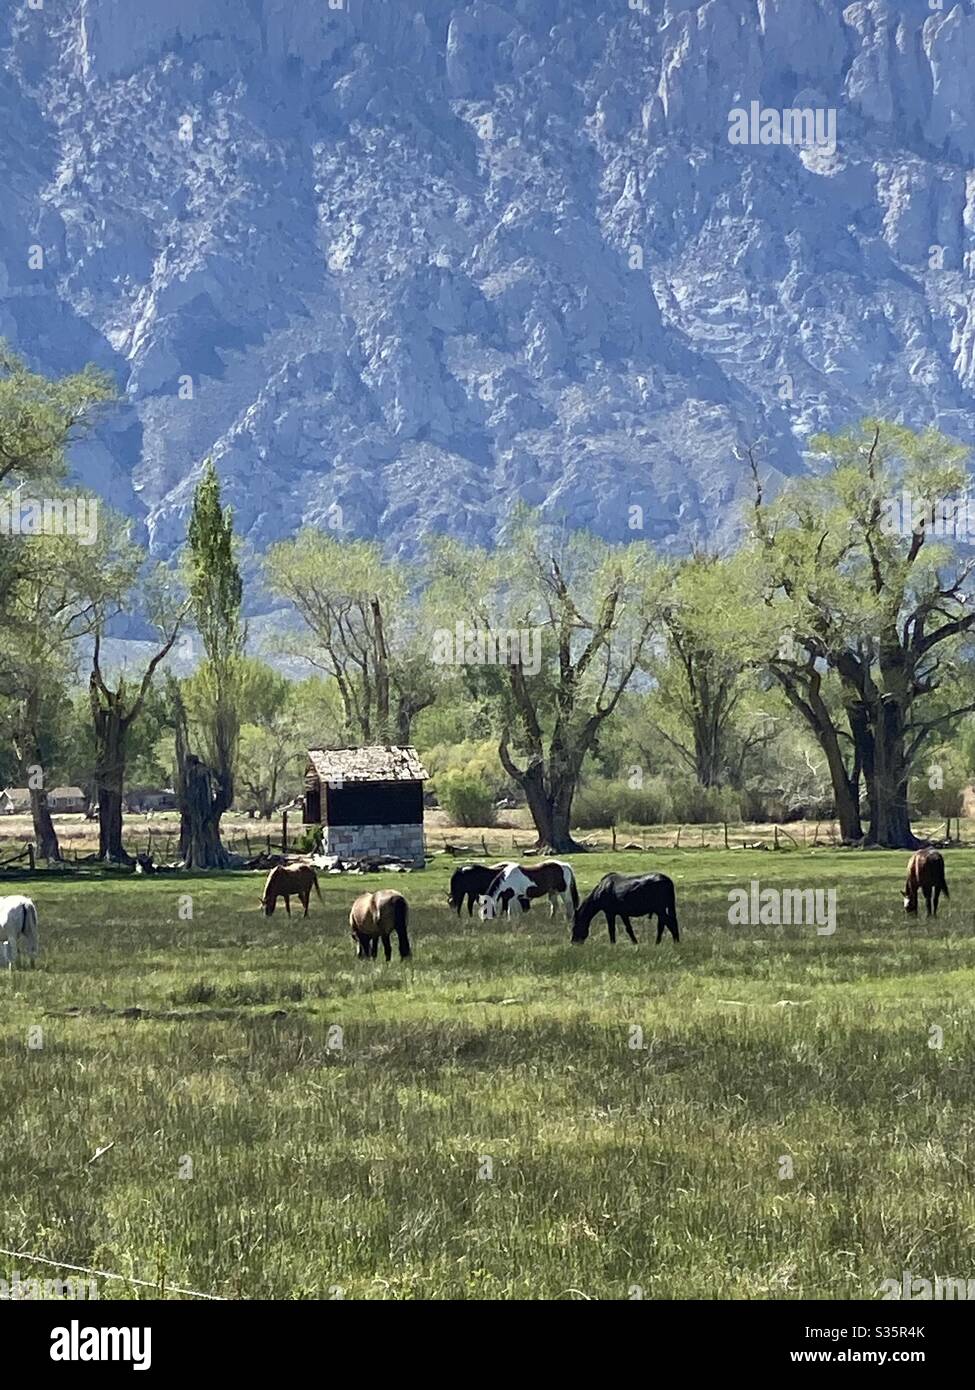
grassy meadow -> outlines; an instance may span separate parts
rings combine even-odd
[[[5,1156],[0,1246],[149,1281],[150,1287],[101,1281],[100,1298],[172,1296],[173,1285],[232,1298],[873,1298],[885,1278],[975,1275],[975,919],[969,902],[975,851],[946,854],[951,898],[934,925],[904,916],[899,892],[908,855],[815,850],[774,853],[717,850],[583,855],[574,862],[583,892],[609,869],[659,868],[675,877],[683,941],[656,945],[645,922],[611,948],[601,917],[582,948],[540,908],[518,923],[457,920],[444,904],[450,860],[409,876],[323,877],[324,905],[313,899],[310,919],[260,914],[261,874],[76,880],[51,873],[0,890],[31,893],[40,908],[40,966],[0,977],[0,1151]],[[365,887],[398,886],[412,901],[413,961],[357,962],[346,927],[349,900]],[[755,880],[766,886],[837,888],[837,929],[728,925],[728,890]],[[25,1257],[0,1256],[0,1277],[52,1277]]]

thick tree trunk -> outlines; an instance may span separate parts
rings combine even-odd
[[[99,832],[99,858],[108,862],[130,865],[133,861],[123,846],[123,796],[121,788],[107,786],[103,784],[99,787],[98,808]]]
[[[131,865],[133,861],[124,848],[123,839],[123,795],[128,725],[122,713],[121,701],[113,700],[108,706],[97,711],[95,720],[96,750],[95,778],[97,791],[99,830],[99,858],[107,862]]]
[[[575,790],[575,780],[561,780],[553,795],[545,785],[544,769],[542,763],[535,763],[518,779],[524,792],[537,834],[536,845],[537,850],[558,853],[583,852],[584,848],[574,840],[571,834],[571,806]]]
[[[915,849],[920,843],[912,831],[908,795],[909,771],[906,758],[904,720],[900,705],[896,700],[880,698],[875,704],[872,734],[872,759],[867,775],[867,787],[870,806],[870,828],[866,843],[884,848]]]
[[[30,789],[30,800],[33,826],[38,856],[48,861],[61,861],[62,857],[58,838],[48,806],[46,790],[42,787]]]
[[[213,790],[213,775],[210,768],[195,755],[189,753],[184,760],[180,780],[180,801],[185,823],[186,846],[181,845],[181,854],[187,868],[202,869],[222,869],[228,867],[230,859],[220,839],[220,814]]]

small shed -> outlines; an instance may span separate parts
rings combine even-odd
[[[352,860],[373,855],[389,855],[406,859],[421,867],[424,863],[423,815],[424,811],[423,784],[429,777],[414,747],[381,745],[351,748],[309,750],[304,783],[304,823],[323,827],[323,852]]]

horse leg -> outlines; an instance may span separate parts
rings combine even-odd
[[[290,896],[285,894],[284,898],[287,914],[290,918],[291,915],[290,904]]]
[[[303,916],[307,918],[309,914],[310,888],[299,894],[304,909]]]
[[[385,959],[387,963],[391,960],[392,953],[390,936],[388,932],[384,931],[382,934],[382,942],[384,951]],[[377,939],[377,947],[378,945],[378,937]]]
[[[606,916],[610,941],[611,945],[616,943],[616,913],[607,911]]]
[[[626,931],[633,944],[638,944],[637,938],[632,927],[631,921],[625,914],[621,914]]]
[[[941,889],[940,885],[936,884],[933,890],[933,914],[936,918],[939,901],[941,894]]]
[[[925,885],[923,888],[923,893],[926,905],[926,916],[930,917],[932,914],[932,891],[930,886]]]

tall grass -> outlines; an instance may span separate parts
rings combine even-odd
[[[713,853],[652,856],[677,882],[683,941],[655,946],[645,925],[640,946],[609,946],[601,918],[581,949],[538,909],[523,923],[457,921],[443,903],[449,865],[389,881],[412,899],[414,962],[356,962],[346,928],[348,902],[362,881],[328,877],[309,919],[260,916],[257,875],[70,883],[41,876],[30,886],[41,912],[42,967],[0,979],[0,1150],[5,1156],[0,1246],[153,1281],[155,1290],[103,1282],[101,1297],[150,1297],[175,1285],[237,1298],[874,1297],[884,1278],[974,1275],[975,1193],[968,1178],[975,1160],[975,935],[964,893],[975,855],[959,851],[947,861],[953,901],[934,925],[906,920],[898,898],[904,855]],[[838,930],[830,938],[805,927],[729,927],[727,892],[749,881],[838,888]],[[584,888],[611,867],[644,868],[650,856],[590,856],[575,861]],[[44,1277],[52,1272],[0,1256],[0,1276]]]

